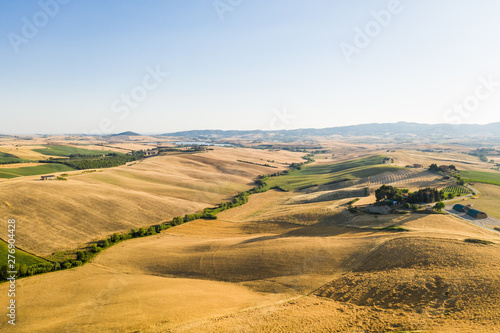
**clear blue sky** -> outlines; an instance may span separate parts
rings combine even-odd
[[[98,133],[130,130],[145,133],[161,133],[192,129],[269,129],[342,126],[361,123],[409,121],[428,123],[486,123],[500,121],[500,2],[495,0],[349,1],[321,0],[228,0],[154,1],[56,0],[28,1],[0,1],[0,94],[1,112],[0,133],[24,134],[37,133]],[[162,73],[156,81],[149,73],[158,69]],[[391,16],[379,14],[379,23],[373,14],[382,12]],[[372,36],[359,37],[359,30]]]

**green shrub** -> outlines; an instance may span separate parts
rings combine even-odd
[[[409,230],[403,227],[396,225],[392,225],[388,226],[385,227],[379,229],[381,230],[390,231],[400,232],[404,232],[409,231]]]
[[[485,245],[494,245],[494,243],[490,241],[482,240],[481,239],[469,238],[470,239],[466,239],[463,241],[470,243],[480,244]]]

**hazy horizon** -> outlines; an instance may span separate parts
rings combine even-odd
[[[145,2],[125,1],[117,2],[44,0],[27,2],[4,2],[0,4],[2,37],[0,59],[3,64],[1,87],[3,116],[0,128],[1,134],[76,133],[103,135],[131,131],[142,133],[166,133],[190,130],[216,129],[227,130],[269,130],[334,127],[373,123],[413,122],[431,124],[486,124],[500,121],[500,73],[498,66],[500,48],[494,41],[500,36],[500,23],[496,18],[500,3],[484,0],[474,3],[465,2],[357,1],[349,3],[321,0],[306,4],[298,1],[252,2],[239,1]]]
[[[317,130],[340,127],[347,127],[369,125],[401,124],[402,123],[410,124],[427,125],[431,126],[434,125],[459,125],[482,126],[486,126],[496,124],[500,124],[500,122],[496,122],[481,124],[468,123],[466,124],[458,124],[436,123],[438,124],[412,122],[398,121],[399,122],[385,123],[370,123],[350,124],[341,126],[323,127],[294,128],[278,130],[280,129],[273,130],[267,129],[268,130],[258,129],[240,129],[236,128],[230,129],[208,128],[191,129],[174,131],[146,132],[142,132],[131,129],[105,134],[104,136],[116,135],[122,133],[131,132],[145,136],[157,136],[171,133],[195,131],[257,131],[270,132],[283,131],[306,130],[310,129]],[[0,135],[14,135],[12,136],[21,135],[86,135],[99,136],[99,134],[72,133],[68,132],[41,132],[35,133],[14,133],[12,134],[0,133]]]

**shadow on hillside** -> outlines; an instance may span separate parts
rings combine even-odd
[[[352,222],[352,216],[343,213],[339,213],[334,215],[321,218],[317,223],[305,226],[300,226],[296,224],[292,224],[297,227],[290,230],[290,227],[282,233],[277,235],[257,237],[243,241],[238,244],[247,244],[264,241],[292,237],[311,237],[358,236],[368,236],[380,233],[387,233],[388,230],[376,229],[389,225],[401,226],[409,222],[422,218],[422,214],[412,214],[403,216],[398,214],[390,215],[384,215],[393,217],[393,221],[385,219],[379,221],[379,215],[361,215],[367,219],[363,224],[363,220],[357,223]],[[281,222],[281,223],[290,225],[291,223],[287,223]]]

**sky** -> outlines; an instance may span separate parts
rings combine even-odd
[[[0,1],[0,134],[111,134],[129,130],[145,134],[156,134],[195,129],[274,130],[304,128],[322,128],[375,122],[464,123],[482,124],[500,121],[500,2],[495,0],[348,1],[332,0],[188,0],[120,0]]]

